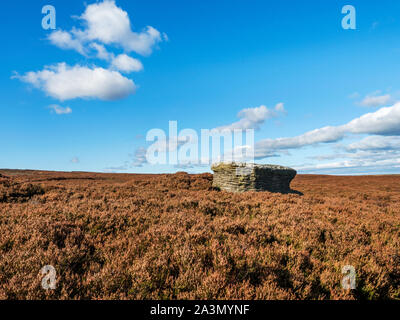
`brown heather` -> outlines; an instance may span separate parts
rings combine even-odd
[[[214,190],[211,186],[212,178],[211,174],[193,175],[179,173],[172,175],[150,175],[67,173],[2,170],[0,177],[0,299],[400,299],[400,176],[372,176],[346,177],[299,175],[291,183],[292,188],[304,194],[278,194],[265,192],[236,194]],[[42,275],[38,272],[45,265],[53,265],[57,271],[57,289],[47,291],[41,288]],[[354,265],[357,275],[357,290],[345,290],[341,288],[342,270],[343,265]]]

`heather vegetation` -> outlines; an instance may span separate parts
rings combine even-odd
[[[231,193],[212,189],[212,174],[190,175],[181,172],[173,175],[150,175],[67,173],[2,170],[0,177],[0,299],[400,299],[400,176],[375,176],[343,177],[308,175],[297,175],[290,186],[299,193],[284,194],[264,192]],[[47,291],[42,288],[40,269],[45,265],[53,265],[57,272],[57,288]],[[356,271],[356,290],[341,289],[342,270],[343,265],[353,265]]]

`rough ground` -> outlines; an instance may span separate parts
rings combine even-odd
[[[0,178],[0,298],[5,299],[210,299],[375,299],[400,298],[400,176],[376,176],[346,177],[297,175],[290,187],[302,194],[278,194],[266,192],[235,194],[211,189],[211,174],[191,175],[183,173],[172,175],[148,175],[69,173],[2,170]],[[38,272],[45,265],[53,265],[57,272],[57,289],[46,291],[41,288],[42,275]],[[341,289],[342,269],[346,265],[353,265],[356,271],[357,288],[351,291]]]

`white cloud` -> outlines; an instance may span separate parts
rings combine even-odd
[[[349,144],[346,148],[347,151],[356,151],[360,150],[365,151],[373,151],[396,150],[400,150],[400,136],[368,136],[359,141]]]
[[[284,108],[284,104],[281,102],[279,103],[275,106],[275,110],[279,112],[286,112]]]
[[[367,136],[360,140],[341,147],[345,152],[338,152],[330,154],[309,157],[319,161],[314,164],[310,164],[295,166],[299,171],[311,173],[318,172],[318,173],[353,174],[379,173],[400,171],[400,136]],[[335,159],[341,159],[338,161],[323,163],[326,160],[333,160]]]
[[[174,138],[170,138],[166,137],[165,139],[161,139],[157,140],[153,143],[152,144],[153,149],[158,151],[159,152],[172,152],[177,150],[182,145],[192,141],[196,138],[195,137],[189,136],[179,136]]]
[[[139,60],[129,56],[125,53],[118,54],[114,53],[116,49],[147,55],[151,54],[158,43],[162,41],[167,41],[168,37],[165,33],[161,34],[155,28],[148,26],[141,32],[132,31],[131,22],[127,12],[117,6],[114,0],[103,0],[86,6],[85,10],[78,18],[82,23],[82,27],[73,27],[70,31],[58,30],[51,32],[48,37],[50,43],[62,49],[68,49],[75,50],[89,59],[96,58],[109,62],[108,69],[92,65],[88,66],[77,65],[73,66],[68,66],[64,63],[46,67],[41,71],[33,72],[28,72],[22,76],[17,75],[14,77],[31,84],[42,90],[48,95],[62,101],[77,98],[95,98],[105,100],[114,100],[122,98],[134,93],[136,87],[133,81],[123,76],[119,72],[128,73],[143,70],[143,65]]]
[[[121,54],[112,59],[112,64],[111,64],[113,68],[122,72],[126,72],[127,73],[131,72],[135,72],[143,70],[143,66],[141,62],[137,59],[132,58],[125,54]]]
[[[83,55],[86,55],[86,50],[85,50],[83,45],[80,40],[76,39],[73,38],[69,32],[60,30],[59,30],[52,32],[48,37],[49,41],[54,45],[62,49],[71,49],[75,50]]]
[[[146,157],[147,149],[143,147],[140,147],[136,149],[134,155],[134,161],[132,165],[132,166],[136,167],[140,167],[144,165],[147,161]]]
[[[90,44],[90,47],[96,50],[97,54],[97,57],[100,59],[108,61],[112,59],[113,58],[113,54],[108,52],[104,45],[94,42]]]
[[[344,138],[348,133],[359,134],[390,135],[400,135],[400,103],[397,103],[390,107],[384,107],[372,113],[365,114],[360,117],[353,120],[342,126],[329,126],[307,132],[301,135],[287,138],[267,139],[262,140],[255,143],[255,158],[264,158],[275,151],[280,150],[294,149],[321,143],[327,143],[336,142]]]
[[[129,166],[129,165],[128,161],[125,161],[123,165],[118,166],[114,166],[108,167],[103,170],[103,172],[110,173],[114,173],[122,171],[124,171],[128,170]]]
[[[320,155],[314,156],[310,156],[307,158],[320,161],[328,160],[331,160],[340,158],[344,158],[348,155],[345,153],[335,153],[333,154]]]
[[[69,107],[63,107],[59,105],[55,104],[51,105],[50,104],[49,109],[50,109],[58,115],[68,114],[72,113],[72,109]]]
[[[361,133],[383,135],[400,135],[400,102],[390,107],[384,107],[374,112],[365,114],[360,117],[353,120],[344,126],[344,130],[353,133]]]
[[[122,40],[123,37],[130,33],[131,29],[129,16],[128,16],[127,12],[116,6],[114,1],[103,1],[105,2],[95,3],[87,6],[85,12],[79,17],[87,23],[87,29],[83,31],[86,33],[87,38],[99,40],[104,43],[109,43]]]
[[[253,129],[258,130],[263,123],[268,119],[276,117],[281,113],[285,113],[284,104],[279,102],[273,109],[269,109],[264,105],[259,106],[254,108],[247,108],[240,111],[237,116],[240,120],[229,125],[222,126],[215,129],[221,130],[228,129],[232,130],[237,129],[245,130],[246,129]]]
[[[255,143],[255,158],[264,158],[278,150],[282,150],[300,148],[305,146],[312,145],[320,143],[328,143],[335,142],[343,138],[345,133],[344,129],[341,127],[333,127],[329,126],[310,131],[298,136],[294,137],[284,138],[270,139],[266,139],[259,141]]]
[[[383,107],[374,112],[368,113],[339,126],[328,126],[309,131],[298,136],[273,139],[265,139],[255,143],[255,160],[270,157],[276,157],[282,154],[287,154],[289,149],[296,149],[308,146],[337,142],[352,134],[357,135],[370,135],[361,140],[342,147],[336,145],[337,153],[312,157],[318,163],[296,166],[292,166],[303,172],[350,173],[364,173],[374,169],[378,172],[384,172],[396,168],[400,169],[400,102],[390,107]],[[245,109],[239,112],[241,120],[227,127],[232,128],[258,128],[263,121],[271,116],[271,111],[275,112],[285,110],[278,104],[272,111],[263,106],[256,108]],[[142,148],[137,151],[136,164],[141,165],[146,162],[146,149]],[[168,139],[156,142],[160,152],[170,152]],[[339,161],[324,163],[324,160],[338,159]],[[248,145],[240,148],[248,148]]]
[[[398,152],[392,153],[386,153],[382,155],[371,153],[363,153],[365,152],[352,155],[349,155],[349,159],[339,161],[324,163],[317,163],[312,165],[294,166],[295,169],[306,173],[329,173],[340,174],[347,173],[353,174],[357,173],[364,174],[374,172],[381,173],[385,171],[391,172],[394,170],[400,171],[400,158]]]
[[[310,131],[298,136],[274,139],[265,139],[255,143],[255,159],[259,159],[287,154],[289,149],[297,149],[302,147],[318,145],[324,143],[332,143],[337,142],[352,134],[356,135],[371,135],[345,146],[335,145],[338,150],[333,154],[315,156],[310,158],[319,161],[315,164],[292,166],[303,172],[333,173],[337,174],[346,173],[365,173],[370,170],[378,172],[390,172],[393,168],[400,171],[400,102],[390,107],[384,107],[374,112],[368,113],[339,126],[328,126]],[[278,105],[272,110],[261,107],[246,109],[239,112],[241,120],[227,127],[244,128],[256,128],[271,115],[271,111],[285,110]],[[146,163],[146,148],[141,148],[137,150],[135,164],[140,165]],[[160,152],[170,152],[168,138],[157,142]],[[338,159],[339,160],[326,163],[323,161]]]
[[[210,132],[215,131],[230,130],[239,129],[243,130],[248,129],[254,129],[258,130],[260,126],[269,118],[277,117],[281,113],[285,113],[284,104],[279,102],[272,110],[263,105],[259,107],[242,109],[237,115],[240,120],[229,125],[211,129]],[[195,141],[194,137],[186,136],[179,136],[176,143],[168,138],[158,140],[152,144],[152,148],[160,152],[172,152],[177,150],[184,144]],[[141,147],[136,150],[134,157],[134,166],[141,166],[145,163],[147,163],[146,154],[148,149]],[[233,152],[237,155],[240,154],[243,149],[252,148],[249,146],[234,146]],[[273,152],[268,154],[268,156],[279,156]],[[212,159],[201,159],[201,162],[208,162]]]
[[[174,139],[166,137],[165,139],[160,139],[151,144],[152,149],[160,153],[165,153],[177,151],[182,145],[188,143],[192,142],[196,138],[192,136],[179,136]],[[147,156],[148,149],[144,147],[140,147],[135,150],[133,166],[136,167],[140,167],[144,165],[142,164],[148,163]]]
[[[111,0],[105,0],[105,1],[88,5],[84,13],[79,18],[84,21],[86,29],[74,29],[69,33],[70,39],[68,39],[69,44],[73,39],[82,44],[86,42],[98,41],[104,44],[111,45],[115,45],[121,47],[126,51],[131,52],[133,51],[142,55],[147,55],[151,54],[155,45],[168,37],[165,35],[161,36],[160,32],[151,26],[147,26],[142,32],[133,32],[131,28],[131,23],[127,12],[116,6],[115,1]]]
[[[169,39],[168,35],[164,32],[163,31],[162,36],[163,40],[167,42],[169,41]]]
[[[360,105],[368,107],[377,107],[386,105],[391,102],[392,98],[391,99],[391,95],[387,94],[385,95],[367,95],[360,103]]]
[[[74,157],[70,160],[72,161],[70,162],[76,164],[80,162],[79,158],[78,157]]]
[[[155,44],[156,44],[162,40],[160,32],[153,27],[149,26],[143,31],[139,33],[131,31],[131,23],[127,12],[116,6],[115,1],[105,1],[87,6],[85,11],[81,17],[87,24],[87,29],[82,31],[88,40],[98,40],[106,44],[114,44],[122,46],[127,51],[133,51],[140,54],[147,55],[151,53]]]
[[[106,44],[116,44],[121,46],[128,51],[134,51],[140,54],[146,55],[151,53],[154,45],[162,40],[161,37],[160,32],[149,25],[143,32],[137,33],[132,31],[129,17],[127,12],[116,6],[115,1],[105,1],[103,2],[89,5],[81,17],[87,24],[87,29],[83,31],[87,39],[92,40],[98,40]]]
[[[91,68],[83,66],[77,65],[71,67],[63,63],[47,67],[41,71],[33,72],[29,72],[21,76],[14,76],[23,81],[29,83],[45,92],[48,95],[61,101],[78,98],[97,98],[103,100],[115,100],[123,98],[135,92],[135,85],[133,81],[123,76],[118,71],[113,71],[98,67]]]

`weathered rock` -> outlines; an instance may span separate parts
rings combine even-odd
[[[265,191],[287,193],[291,191],[290,187],[290,183],[297,173],[294,169],[287,167],[276,165],[247,164],[245,163],[219,163],[212,165],[211,169],[214,171],[213,180],[213,186],[224,190],[234,192],[257,191]]]

